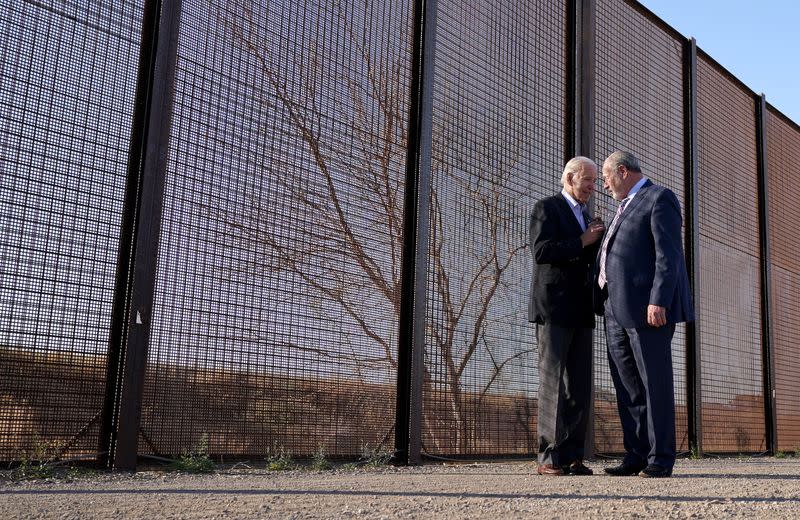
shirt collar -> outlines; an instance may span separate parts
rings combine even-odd
[[[630,202],[630,201],[648,180],[647,178],[643,176],[631,189],[628,194],[625,198]]]
[[[575,209],[575,207],[580,205],[582,203],[580,203],[573,198],[566,190],[567,189],[562,189],[561,195],[567,200],[573,210]]]

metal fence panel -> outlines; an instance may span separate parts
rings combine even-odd
[[[425,365],[423,387],[423,452],[435,455],[534,454],[537,374],[534,333],[526,318],[531,269],[527,240],[529,213],[537,199],[557,192],[563,157],[566,5],[564,1],[438,1],[434,84],[430,245]]]
[[[142,424],[143,452],[177,454],[197,444],[205,433],[211,453],[232,456],[261,456],[283,450],[299,457],[321,451],[334,456],[358,456],[362,450],[393,447],[396,346],[410,58],[410,5],[406,2],[268,2],[237,0],[221,2],[183,1],[171,154],[167,179],[152,336],[148,362]]]
[[[772,321],[773,360],[775,373],[774,390],[775,390],[778,450],[795,451],[800,445],[800,393],[797,388],[800,377],[800,358],[797,345],[800,334],[800,261],[797,254],[797,245],[800,241],[800,233],[795,216],[797,212],[798,190],[795,183],[788,180],[800,178],[800,128],[795,124],[791,124],[771,109],[767,117],[767,147],[769,215],[768,219],[771,250]]]
[[[412,46],[411,0],[276,2],[253,0],[184,0],[152,330],[142,411],[140,452],[172,456],[197,446],[205,436],[211,453],[236,458],[274,454],[356,456],[394,446],[398,315]],[[136,83],[143,1],[45,4],[26,0],[0,0],[0,460],[97,454],[106,382],[109,330]],[[435,58],[429,259],[422,402],[422,453],[435,456],[533,455],[535,451],[538,373],[535,333],[526,316],[531,270],[527,241],[529,212],[536,200],[559,191],[567,122],[567,0],[438,0]],[[703,448],[711,452],[752,452],[765,450],[756,130],[754,95],[704,54],[698,55],[699,267],[698,319]],[[645,175],[684,198],[685,138],[682,38],[633,1],[596,0],[595,156],[600,162],[615,149],[630,150],[640,157]],[[772,324],[778,449],[791,451],[800,444],[797,347],[800,281],[792,174],[799,174],[800,129],[772,109],[767,115],[768,193]],[[595,336],[595,447],[601,454],[624,451],[600,321]],[[678,326],[673,343],[678,451],[687,451],[685,328]],[[595,211],[610,222],[614,203],[599,190]]]
[[[699,339],[702,393],[702,439],[704,452],[749,452],[765,450],[764,402],[762,386],[760,266],[755,106],[752,94],[732,80],[706,57],[702,55],[698,57],[698,123],[700,267],[699,299],[697,306],[700,334]]]
[[[95,1],[49,5],[38,2],[3,0],[0,4],[0,460],[95,454],[99,445],[99,428],[104,397],[109,329],[141,28],[142,2]]]
[[[673,191],[681,203],[684,217],[684,129],[682,40],[634,6],[622,0],[597,0],[596,85],[596,158],[600,164],[615,149],[633,152],[639,159],[645,176]],[[608,366],[603,325],[599,323],[595,333],[595,445],[598,452],[623,452],[621,428],[617,410],[615,393]],[[685,325],[679,324],[676,328],[672,344],[676,413],[676,432],[677,450],[688,450],[686,399],[686,340]],[[616,202],[599,188],[596,198],[596,213],[610,224],[616,209]]]

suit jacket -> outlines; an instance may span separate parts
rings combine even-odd
[[[566,327],[594,327],[595,320],[592,306],[591,271],[600,242],[584,248],[579,237],[583,231],[565,198],[560,193],[537,202],[530,218],[530,246],[533,254],[534,264],[529,303],[529,321],[539,323],[551,323]]]
[[[595,310],[602,315],[602,301],[607,297],[618,323],[626,329],[647,326],[647,306],[651,304],[667,307],[666,316],[668,324],[695,320],[682,244],[680,204],[673,192],[648,180],[625,208],[615,229],[608,240],[606,255],[606,288],[601,292],[595,280],[596,301]],[[599,272],[599,251],[595,273]]]

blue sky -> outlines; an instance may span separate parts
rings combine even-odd
[[[640,0],[641,3],[685,36],[695,38],[698,46],[757,93],[764,93],[768,102],[800,125],[800,35],[800,0],[763,0],[759,2],[744,0]]]

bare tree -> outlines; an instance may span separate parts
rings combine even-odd
[[[361,370],[397,364],[393,336],[400,310],[400,261],[403,227],[403,179],[407,142],[407,79],[411,42],[409,26],[385,25],[384,29],[399,30],[404,52],[387,46],[385,35],[369,34],[352,19],[357,7],[332,1],[332,20],[341,40],[336,48],[324,41],[287,49],[291,41],[270,39],[252,1],[242,0],[232,8],[217,11],[218,18],[237,48],[252,59],[266,83],[259,102],[284,122],[288,134],[274,138],[286,140],[284,167],[269,176],[275,183],[271,190],[298,213],[314,215],[314,223],[293,234],[260,213],[261,204],[254,198],[248,211],[222,218],[230,231],[245,235],[267,251],[273,260],[265,269],[286,276],[291,275],[307,288],[310,305],[325,313],[340,314],[376,346],[374,355],[364,355],[363,349],[293,344],[292,348],[310,350],[333,359],[348,360]],[[490,122],[483,125],[470,153],[494,160],[490,166],[468,175],[456,169],[448,157],[465,151],[459,149],[458,106],[445,106],[443,115],[436,120],[433,154],[435,177],[450,188],[444,190],[434,183],[431,192],[431,236],[429,268],[431,299],[427,332],[430,356],[436,356],[444,367],[451,420],[455,422],[456,447],[466,452],[476,436],[465,403],[465,372],[478,351],[485,350],[493,366],[476,398],[480,401],[501,377],[505,366],[530,350],[500,358],[485,334],[497,291],[510,281],[503,276],[527,245],[513,233],[512,219],[518,218],[506,194],[509,178],[517,164],[520,150],[501,153],[496,135],[502,130]],[[453,233],[456,194],[461,207],[470,211],[477,235],[470,244],[456,243]],[[443,418],[427,405],[425,409],[426,431]],[[426,364],[424,387],[430,393],[433,377]],[[391,309],[392,315],[378,319],[374,309]],[[508,118],[513,122],[516,116],[509,110]],[[427,437],[438,443],[436,434]]]

